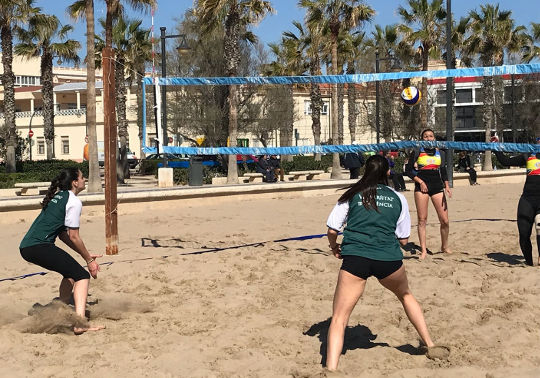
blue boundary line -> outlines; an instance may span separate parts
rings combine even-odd
[[[195,255],[209,253],[213,253],[221,251],[253,246],[264,245],[265,243],[280,242],[292,241],[297,240],[305,240],[319,238],[326,236],[326,234],[318,234],[314,235],[310,235],[280,239],[239,245],[219,248],[214,248],[197,251],[193,252],[183,253],[177,255]],[[42,276],[47,274],[50,272],[45,272],[36,272],[13,277],[6,278],[0,279],[0,282],[7,281],[14,281],[27,278],[38,275]],[[109,266],[116,263],[129,263],[154,259],[158,257],[146,257],[144,258],[132,259],[116,261],[112,261],[100,263],[100,266]],[[158,258],[167,258],[174,255],[163,255]]]

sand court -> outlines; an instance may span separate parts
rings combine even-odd
[[[106,330],[77,337],[69,331],[72,320],[69,306],[53,303],[60,277],[56,272],[0,283],[0,353],[3,357],[0,376],[119,376],[244,377],[317,377],[325,374],[320,365],[326,350],[326,335],[340,261],[330,256],[326,238],[272,242],[281,239],[326,233],[325,221],[339,194],[330,191],[306,196],[297,193],[224,200],[179,200],[119,205],[120,254],[101,258],[102,269],[97,280],[91,281],[87,310],[92,323],[106,325]],[[420,354],[417,334],[407,319],[399,302],[372,277],[351,318],[339,367],[347,377],[456,377],[531,377],[540,375],[540,330],[537,323],[540,315],[540,267],[526,267],[519,249],[515,216],[522,184],[456,187],[449,202],[451,255],[439,253],[439,227],[434,209],[430,204],[427,231],[429,254],[425,261],[418,261],[418,254],[403,253],[411,287],[422,307],[434,341],[451,347],[449,359],[429,359]],[[9,212],[0,231],[4,245],[0,279],[43,270],[20,259],[17,246],[38,211]],[[105,244],[102,206],[84,206],[80,232],[90,252],[100,252]],[[417,244],[415,207],[412,192],[406,192],[413,222],[411,242]],[[535,240],[532,254],[537,255]]]

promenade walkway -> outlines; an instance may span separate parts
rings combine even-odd
[[[123,204],[137,202],[174,200],[178,199],[209,198],[219,199],[233,196],[239,200],[244,196],[251,196],[272,193],[277,194],[285,192],[310,192],[310,195],[317,194],[335,194],[336,190],[351,184],[354,180],[345,179],[341,180],[317,180],[289,182],[240,184],[234,185],[205,185],[200,187],[180,186],[169,188],[158,188],[156,179],[151,176],[135,176],[124,186],[118,186],[118,201]],[[19,197],[15,195],[15,189],[1,189],[0,194],[0,212],[11,212],[23,210],[39,209],[43,196],[33,196]],[[482,185],[493,184],[516,183],[525,182],[525,168],[492,171],[478,172],[478,182]],[[97,205],[104,204],[104,193],[93,194],[82,192],[78,195],[84,205]],[[469,185],[467,173],[454,173],[454,186],[464,186]],[[406,177],[406,185],[408,189],[413,190],[413,183]]]

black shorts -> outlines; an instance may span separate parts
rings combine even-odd
[[[432,196],[439,193],[444,192],[444,184],[440,175],[439,170],[427,170],[419,172],[417,177],[424,181],[427,186],[428,190],[428,195]],[[415,192],[421,192],[420,184],[415,182]]]
[[[90,274],[69,254],[55,245],[46,243],[48,244],[40,244],[20,249],[21,256],[28,262],[38,265],[46,269],[60,273],[65,278],[70,278],[76,281],[90,278]]]
[[[387,277],[398,270],[403,265],[402,260],[392,261],[381,261],[353,255],[343,255],[343,261],[341,269],[346,271],[356,276],[366,280],[371,276],[375,276],[379,280]]]

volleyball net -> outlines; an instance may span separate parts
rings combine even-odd
[[[246,77],[189,77],[143,78],[143,95],[144,101],[142,135],[143,151],[147,154],[159,152],[190,155],[264,155],[288,155],[403,150],[421,147],[433,147],[470,151],[496,150],[510,152],[540,152],[540,146],[533,144],[536,137],[540,136],[540,63],[425,71],[375,73],[345,75]],[[453,77],[452,106],[452,133],[448,137],[446,131],[446,80]],[[413,87],[421,89],[422,97],[414,106],[405,104],[401,96],[403,89]],[[425,127],[434,129],[438,142],[418,141],[420,131]],[[236,118],[237,132],[232,143],[228,128],[232,118]],[[229,101],[233,92],[236,104],[232,116]],[[487,143],[489,137],[496,134],[500,143]],[[338,95],[331,96],[334,88]]]

